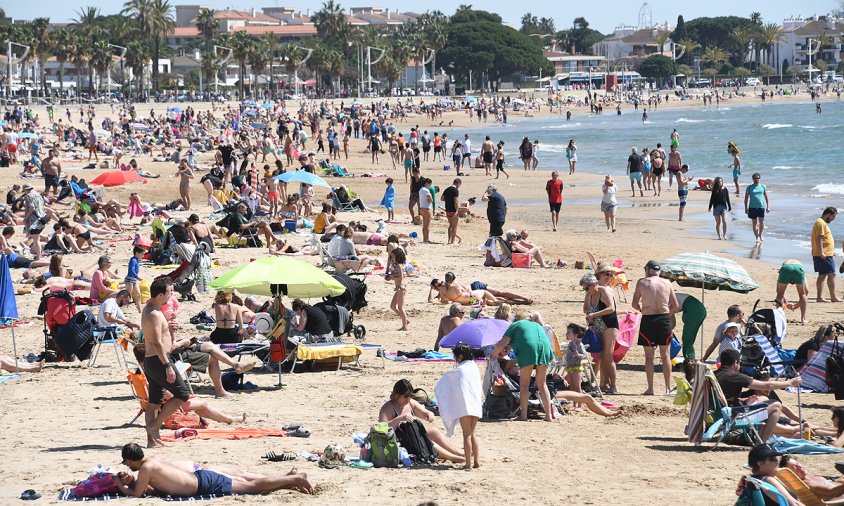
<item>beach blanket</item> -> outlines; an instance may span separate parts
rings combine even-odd
[[[825,393],[830,392],[829,388],[826,384],[826,361],[832,350],[834,342],[829,340],[821,348],[811,361],[809,362],[801,369],[800,374],[803,379],[801,387],[804,391],[809,390],[814,392]]]
[[[808,455],[835,454],[844,452],[844,449],[828,445],[802,439],[787,438],[778,436],[773,436],[767,441],[775,450],[784,454],[801,454]]]
[[[0,384],[2,384],[18,378],[21,375],[17,374],[0,374]]]
[[[4,318],[5,319],[0,319],[0,329],[4,329],[14,327],[28,326],[31,325],[31,321],[21,321]]]
[[[287,433],[280,429],[240,427],[233,429],[181,429],[171,434],[161,436],[162,441],[169,442],[185,441],[194,439],[207,440],[215,439],[238,440],[271,437],[286,437]],[[177,434],[184,436],[180,438]]]
[[[126,496],[115,494],[92,497],[74,497],[72,487],[61,491],[56,499],[66,501],[84,502],[93,501],[105,501],[117,499],[130,499]],[[189,497],[171,496],[160,496],[159,498],[165,501],[177,502],[190,501],[201,501],[210,500],[222,497],[231,497],[239,494],[234,494],[227,496],[210,494],[208,495],[201,495]]]
[[[475,416],[480,419],[483,414],[483,394],[479,369],[472,359],[463,362],[444,374],[435,387],[435,394],[441,417],[449,438],[453,435],[461,417],[466,416]]]

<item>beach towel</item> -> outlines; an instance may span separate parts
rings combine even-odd
[[[815,455],[844,453],[844,449],[825,444],[822,444],[802,439],[787,438],[778,436],[773,436],[766,442],[770,445],[778,452],[786,454],[790,454]]]
[[[162,435],[161,440],[167,442],[185,441],[194,439],[207,440],[215,439],[238,440],[251,439],[269,437],[286,437],[287,433],[280,429],[239,427],[234,429],[191,429],[181,432],[185,437],[177,437],[178,430],[172,434]]]
[[[72,487],[61,491],[56,499],[66,501],[84,502],[93,501],[105,501],[117,499],[127,499],[126,496],[115,494],[92,497],[74,497]],[[172,496],[160,496],[159,498],[165,501],[175,502],[192,501],[203,501],[210,500],[222,497],[231,497],[241,494],[233,494],[226,496],[210,494],[208,495],[200,495],[188,497]],[[146,496],[149,497],[156,497],[154,496]]]
[[[753,337],[759,345],[775,372],[775,376],[782,376],[786,369],[780,364],[781,360],[780,356],[765,336],[761,335],[756,335],[751,337]]]
[[[834,343],[828,340],[821,348],[811,361],[806,364],[800,371],[800,374],[803,379],[801,387],[804,391],[810,390],[814,392],[825,393],[830,392],[829,388],[826,384],[826,359],[830,356]]]
[[[144,209],[137,200],[131,200],[128,206],[127,205],[127,210],[129,213],[130,220],[131,219],[144,216]]]
[[[18,378],[21,375],[17,374],[0,374],[0,384],[2,384],[13,380]]]
[[[467,360],[459,364],[454,368],[444,374],[435,387],[435,394],[443,423],[449,437],[453,435],[461,417],[470,416],[482,417],[483,393],[479,369],[473,360]]]

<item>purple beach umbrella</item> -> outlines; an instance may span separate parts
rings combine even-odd
[[[478,318],[459,325],[440,341],[440,347],[447,348],[452,348],[460,343],[466,344],[472,348],[478,349],[487,346],[493,346],[499,341],[510,324],[509,322],[497,319],[487,318]]]

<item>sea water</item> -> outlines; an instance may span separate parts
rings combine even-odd
[[[610,108],[601,115],[574,112],[569,122],[564,116],[523,120],[515,113],[506,127],[492,123],[474,125],[472,142],[478,147],[482,140],[478,135],[490,135],[493,141],[504,140],[508,171],[523,171],[518,155],[518,147],[523,137],[538,141],[539,172],[558,170],[564,182],[569,171],[564,149],[571,138],[578,144],[576,171],[612,175],[624,187],[626,163],[632,147],[654,149],[659,141],[667,153],[672,131],[676,128],[680,136],[680,150],[684,163],[689,164],[694,186],[699,178],[723,177],[731,196],[730,239],[743,247],[747,245],[750,257],[774,262],[793,257],[811,264],[808,238],[813,223],[827,206],[844,207],[844,102],[834,99],[822,101],[823,114],[816,113],[814,104],[808,101],[780,103],[770,101],[739,105],[722,102],[720,107],[704,107],[698,103],[685,108],[661,108],[648,111],[648,122],[642,123],[642,106],[638,112],[627,106],[620,117]],[[754,172],[760,172],[771,202],[771,212],[766,219],[765,242],[762,248],[755,248],[749,221],[744,214],[744,191]],[[733,141],[741,151],[742,173],[739,180],[742,196],[736,198],[732,178],[732,156],[727,153],[727,141]],[[689,222],[703,234],[714,235],[711,215],[705,226],[697,220]],[[844,217],[830,225],[837,239],[844,237]],[[639,199],[626,199],[619,194],[622,209]],[[667,175],[663,180],[663,193],[668,186]],[[450,136],[464,133],[455,129]],[[596,187],[596,202],[601,193]]]

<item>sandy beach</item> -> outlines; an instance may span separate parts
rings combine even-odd
[[[646,389],[643,349],[633,346],[618,369],[619,394],[608,399],[625,409],[622,416],[608,420],[586,412],[574,412],[557,422],[481,422],[478,426],[481,468],[467,473],[449,465],[406,469],[321,469],[314,462],[270,463],[260,458],[266,452],[320,451],[333,442],[357,456],[351,433],[367,432],[396,380],[404,378],[429,392],[451,364],[386,362],[385,370],[373,355],[364,354],[361,369],[283,375],[284,388],[276,389],[277,375],[261,371],[248,373],[246,379],[262,388],[215,401],[207,374],[194,390],[227,413],[247,413],[246,427],[279,427],[289,422],[302,423],[313,431],[310,439],[288,438],[180,442],[152,452],[167,458],[233,465],[267,474],[283,474],[295,466],[317,485],[314,497],[288,492],[214,500],[214,504],[272,504],[379,503],[410,505],[429,501],[444,504],[499,502],[547,504],[560,501],[570,504],[733,504],[735,487],[746,463],[747,448],[724,446],[711,453],[692,446],[683,434],[688,410],[673,404],[673,397],[639,395]],[[623,260],[632,288],[646,261],[684,252],[707,251],[734,259],[747,269],[761,287],[747,296],[729,292],[706,292],[705,346],[731,304],[741,304],[748,314],[758,298],[766,308],[774,297],[778,266],[731,254],[738,246],[715,238],[711,220],[696,220],[692,214],[704,212],[710,194],[692,190],[689,211],[689,222],[677,221],[677,192],[664,190],[661,197],[630,198],[623,170],[589,167],[569,178],[566,168],[541,166],[526,173],[511,152],[508,162],[509,179],[494,181],[510,204],[506,228],[527,229],[548,261],[564,260],[568,269],[486,269],[477,246],[488,237],[484,203],[473,206],[474,217],[460,221],[461,245],[446,245],[446,220],[439,215],[432,224],[432,244],[414,244],[408,253],[420,266],[420,276],[410,281],[405,305],[411,320],[408,332],[399,332],[400,320],[388,310],[394,287],[376,273],[367,278],[369,306],[355,320],[368,328],[367,341],[384,345],[391,352],[433,347],[437,326],[448,306],[426,302],[429,280],[451,270],[466,284],[476,280],[534,298],[530,311],[537,311],[559,331],[570,322],[583,323],[580,277],[587,272],[573,268],[576,261],[588,261],[587,251],[601,261]],[[26,374],[0,386],[0,448],[0,502],[10,504],[27,488],[43,493],[42,503],[56,503],[59,490],[82,481],[96,464],[120,468],[120,447],[127,442],[143,443],[144,431],[140,425],[126,426],[139,409],[112,348],[104,346],[94,369],[77,363],[50,364],[41,374]],[[380,173],[396,179],[398,224],[389,224],[389,232],[422,232],[410,223],[406,207],[408,191],[400,169],[392,169],[388,154],[372,167],[362,141],[352,139],[350,160],[341,162],[355,174]],[[147,184],[107,189],[107,196],[125,203],[134,190],[146,201],[165,202],[178,196],[174,165],[140,159],[142,168],[162,174]],[[39,293],[18,296],[19,313],[32,324],[15,328],[18,355],[43,350],[43,321],[36,316]],[[790,325],[786,348],[794,348],[813,335],[819,325],[841,319],[844,304],[816,304],[811,297],[807,325]],[[600,209],[600,184],[606,171],[620,184],[617,233],[607,233]],[[560,229],[553,233],[543,191],[552,168],[560,171],[565,187]],[[332,180],[333,185],[346,184],[372,208],[380,201],[384,188],[383,177]],[[829,408],[835,403],[831,394],[803,394],[803,416],[812,423],[829,425]],[[218,249],[216,275],[266,253],[261,249]],[[187,322],[192,315],[211,306],[210,293],[182,305],[178,337],[207,335]],[[466,113],[445,113],[450,140],[469,127],[478,148],[486,127],[470,122]],[[461,199],[481,195],[491,179],[479,168],[462,177]],[[118,274],[124,274],[131,251],[128,241],[105,241]],[[422,162],[422,173],[444,190],[455,176],[454,171],[442,171],[442,163]],[[832,474],[835,456],[803,457],[803,464],[817,474]],[[340,213],[340,222],[359,219],[374,229],[376,219],[387,216],[382,207],[375,213]],[[67,255],[65,265],[77,269],[96,263],[97,254]],[[201,184],[192,184],[192,196],[201,218],[210,213]],[[416,125],[432,131],[441,125],[419,116],[396,125],[403,132]],[[12,355],[11,333],[5,328],[0,339],[0,354]],[[359,253],[386,259],[384,248],[362,246]],[[20,180],[12,169],[5,169],[4,191]],[[165,110],[168,104],[140,105],[138,114]],[[148,279],[167,272],[142,265],[141,275]],[[69,173],[91,180],[102,170],[78,170]],[[132,504],[159,504],[160,498],[123,500]],[[140,321],[135,308],[123,308],[130,320]],[[775,98],[776,102],[808,99],[808,95]],[[785,403],[796,407],[796,395],[781,394]],[[197,157],[202,167],[209,167],[210,153]],[[96,120],[110,114],[108,106],[100,106]],[[750,228],[748,220],[738,220],[729,226]],[[671,100],[667,107],[699,105]],[[293,236],[293,244],[305,244],[306,236]],[[619,302],[619,311],[631,310],[629,303]],[[297,257],[318,265],[318,257]],[[25,181],[40,189],[41,179]],[[731,103],[759,100],[746,96]],[[56,117],[63,117],[64,107],[56,108]],[[808,280],[814,296],[814,274]],[[46,119],[43,107],[34,110]],[[546,106],[536,116],[548,114]]]

